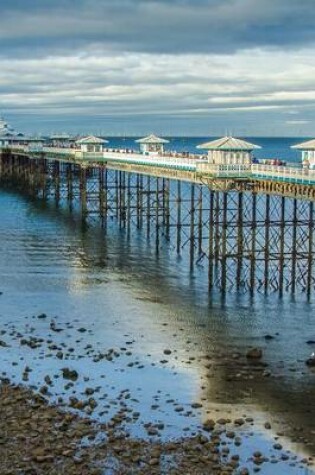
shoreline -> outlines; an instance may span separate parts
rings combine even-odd
[[[203,425],[208,434],[201,433],[196,436],[161,443],[157,438],[146,440],[133,438],[120,427],[121,421],[118,415],[116,424],[101,424],[90,418],[71,413],[49,403],[46,398],[22,386],[12,385],[5,379],[0,384],[0,416],[2,427],[0,438],[0,475],[34,474],[39,475],[43,474],[58,475],[62,473],[86,475],[121,474],[139,474],[148,475],[161,474],[178,475],[182,474],[201,475],[205,474],[224,475],[234,474],[247,475],[258,472],[268,460],[261,452],[255,451],[252,458],[252,469],[242,465],[236,449],[233,454],[227,441],[232,441],[235,448],[241,446],[242,441],[231,430],[219,429],[217,423],[209,421]],[[312,458],[304,458],[299,464],[312,470],[313,462]],[[282,455],[275,463],[288,460]]]
[[[229,463],[221,464],[220,437],[215,434],[208,437],[203,436],[165,443],[131,438],[117,427],[109,427],[87,418],[83,418],[78,415],[60,410],[57,405],[50,405],[44,397],[24,387],[11,385],[6,381],[0,384],[0,415],[2,426],[0,441],[0,471],[2,475],[14,475],[21,472],[29,474],[44,474],[59,475],[60,473],[88,475],[101,475],[112,468],[112,473],[125,474],[129,473],[150,474],[192,474],[211,473],[223,475],[231,473],[238,465],[238,457],[234,456]],[[242,474],[250,473],[241,469]]]

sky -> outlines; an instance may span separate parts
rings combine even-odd
[[[63,132],[114,135],[140,135],[153,132],[165,135],[183,135],[218,136],[226,133],[243,136],[315,136],[315,0],[35,0],[0,0],[0,113],[16,128],[24,132],[50,133]]]

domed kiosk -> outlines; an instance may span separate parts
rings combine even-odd
[[[208,150],[208,163],[216,165],[250,165],[252,162],[252,154],[253,150],[262,148],[259,146],[240,139],[229,136],[225,136],[225,137],[201,144],[196,147],[199,149],[203,149]]]

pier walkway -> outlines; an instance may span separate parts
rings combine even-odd
[[[191,172],[200,177],[226,178],[253,179],[259,179],[311,185],[315,185],[315,170],[304,169],[293,163],[284,166],[266,165],[258,164],[254,163],[250,165],[215,165],[208,163],[206,159],[199,159],[180,157],[174,157],[166,154],[153,156],[146,156],[142,153],[138,153],[125,151],[105,151],[101,153],[95,153],[83,152],[79,149],[72,148],[50,147],[44,147],[40,148],[32,146],[11,145],[5,148],[13,153],[24,154],[30,157],[40,157],[48,159],[57,159],[69,161],[73,161],[84,164],[95,164],[100,163],[131,165],[147,167],[152,167],[152,174],[157,173],[163,175],[163,172],[158,172],[157,169],[165,169]]]

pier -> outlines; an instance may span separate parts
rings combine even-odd
[[[234,290],[249,292],[276,292],[280,294],[302,292],[310,296],[315,286],[315,279],[313,271],[314,251],[314,232],[315,170],[300,167],[267,165],[255,163],[216,164],[201,158],[188,158],[180,154],[174,157],[166,152],[150,155],[126,151],[115,151],[101,147],[96,141],[93,147],[83,142],[80,147],[40,146],[36,144],[8,144],[1,147],[0,178],[2,183],[8,183],[34,197],[55,202],[56,207],[65,206],[72,212],[79,213],[84,222],[98,221],[106,233],[110,221],[115,220],[120,228],[130,234],[133,228],[141,230],[147,238],[154,241],[157,255],[165,245],[177,255],[187,254],[191,272],[197,266],[204,269],[208,277],[209,289],[218,288],[223,292]]]

